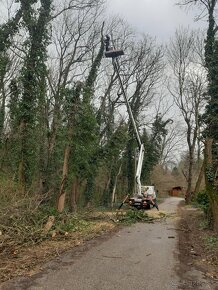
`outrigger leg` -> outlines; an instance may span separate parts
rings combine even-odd
[[[121,209],[123,205],[129,197],[129,194],[127,194],[127,195],[124,199],[122,203],[120,205],[118,209],[120,210]]]

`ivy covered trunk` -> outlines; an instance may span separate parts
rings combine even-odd
[[[66,195],[68,187],[69,162],[70,160],[71,150],[74,133],[75,127],[75,119],[77,112],[78,104],[80,100],[80,93],[82,88],[81,83],[77,83],[79,84],[76,84],[75,89],[71,91],[69,89],[68,94],[68,99],[69,105],[65,108],[68,112],[68,116],[67,133],[65,146],[64,155],[63,167],[62,174],[62,178],[61,182],[60,189],[57,201],[57,208],[60,213],[64,210],[65,204]],[[67,89],[66,92],[67,94]]]
[[[63,166],[62,177],[59,194],[57,204],[57,209],[60,213],[61,212],[64,210],[66,194],[67,185],[69,168],[70,149],[70,142],[66,144],[66,145],[64,153],[64,161]],[[72,130],[68,131],[68,137],[69,139],[72,135]]]
[[[77,212],[77,205],[78,191],[79,181],[78,177],[76,177],[73,183],[71,188],[70,203],[70,207],[72,212],[75,213]]]
[[[186,198],[186,203],[189,203],[191,198],[192,187],[193,175],[194,156],[194,149],[195,144],[192,145],[194,146],[190,146],[189,153],[189,163],[187,183]]]
[[[45,89],[46,67],[45,63],[47,58],[47,47],[49,38],[47,28],[50,18],[52,0],[41,0],[40,3],[39,14],[38,18],[35,18],[34,11],[34,7],[35,1],[29,1],[21,0],[21,8],[23,16],[24,27],[26,28],[29,34],[29,38],[25,48],[27,51],[23,67],[21,80],[23,89],[22,98],[20,108],[20,151],[19,174],[19,180],[25,189],[25,187],[32,182],[32,179],[37,170],[36,162],[38,162],[37,154],[40,144],[38,144],[41,140],[35,143],[34,139],[37,138],[35,132],[37,120],[36,111],[37,105],[45,96]]]
[[[197,179],[194,191],[194,195],[200,191],[200,188],[204,175],[205,162],[203,162],[201,166],[200,172],[198,176],[198,179]]]
[[[74,146],[81,149],[78,157],[81,161],[80,165],[74,167],[74,175],[79,176],[83,170],[83,175],[86,175],[87,184],[85,192],[85,199],[86,205],[90,204],[93,194],[95,180],[96,164],[97,157],[96,156],[97,138],[96,131],[97,133],[96,126],[97,122],[95,117],[93,108],[91,103],[94,91],[94,84],[97,77],[98,70],[102,59],[104,50],[103,31],[103,27],[102,25],[101,37],[101,41],[98,53],[94,59],[85,83],[79,82],[75,84],[75,88],[72,92],[73,99],[69,103],[69,109],[67,105],[66,109],[68,112],[67,140],[65,148],[62,178],[60,189],[57,202],[57,208],[60,213],[64,210],[66,194],[68,189],[67,179],[68,180],[70,158],[73,159],[73,155],[78,155],[71,149],[74,135],[77,134],[77,138],[81,138],[80,143]],[[85,153],[87,160],[83,160],[83,153]],[[82,137],[86,138],[86,140],[82,140]],[[85,147],[85,152],[81,152]],[[69,95],[67,99],[71,98]],[[81,136],[85,134],[85,137]],[[74,196],[72,196],[73,200],[74,200]],[[71,193],[74,195],[73,191]]]
[[[211,138],[207,138],[205,144],[205,174],[206,188],[210,203],[211,217],[211,222],[213,227],[217,232],[218,230],[218,179],[216,175],[217,173],[217,168],[214,163],[213,161],[212,152],[213,139]]]
[[[8,50],[12,44],[13,38],[16,34],[19,28],[19,23],[23,14],[20,8],[16,13],[14,17],[8,20],[7,22],[0,25],[0,148],[1,156],[0,154],[1,161],[1,165],[0,163],[1,169],[5,160],[8,160],[8,152],[7,154],[8,148],[8,137],[5,141],[5,131],[6,109],[9,106],[9,114],[11,118],[12,114],[15,120],[15,116],[18,112],[18,109],[14,115],[11,109],[10,102],[8,105],[6,100],[7,94],[6,87],[7,89],[6,80],[6,75],[9,69],[12,64]],[[11,126],[11,130],[18,131],[17,125],[16,128]],[[17,98],[13,98],[13,107],[15,107],[16,99]],[[15,147],[15,142],[13,142],[13,147]],[[12,125],[12,121],[11,123],[10,125]],[[5,142],[4,146],[4,140]]]
[[[212,0],[208,8],[208,24],[207,37],[205,43],[205,63],[208,70],[208,91],[209,99],[206,107],[206,111],[204,115],[204,120],[207,126],[205,132],[206,137],[205,148],[205,174],[206,190],[208,194],[212,216],[213,227],[218,231],[218,186],[217,182],[218,178],[218,115],[218,40],[216,39],[217,27],[214,17],[215,9],[218,0]]]
[[[5,55],[1,55],[0,53],[0,94],[1,100],[0,98],[1,103],[0,108],[0,140],[1,144],[3,140],[3,136],[5,117],[5,112],[6,96],[4,80],[5,82],[6,68],[9,61],[8,57]]]

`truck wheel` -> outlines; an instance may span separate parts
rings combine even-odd
[[[151,208],[149,203],[148,205],[147,203],[146,208],[146,209],[150,209]]]

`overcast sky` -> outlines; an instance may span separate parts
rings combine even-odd
[[[117,14],[121,16],[130,24],[140,32],[144,32],[158,38],[159,41],[164,42],[168,40],[174,33],[176,29],[180,26],[188,26],[191,28],[201,28],[206,26],[206,22],[202,20],[195,22],[194,17],[198,14],[196,10],[188,10],[182,9],[175,5],[176,0],[108,0],[108,12],[112,14]]]

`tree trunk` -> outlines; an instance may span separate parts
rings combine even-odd
[[[48,166],[48,134],[47,134],[49,126],[48,124],[49,120],[47,105],[46,100],[46,89],[45,78],[42,77],[41,84],[41,92],[40,92],[38,108],[39,113],[38,122],[39,124],[37,130],[37,134],[39,137],[39,161],[38,159],[39,164],[38,169],[39,167],[39,189],[38,193],[40,194],[44,194],[48,191],[49,187],[48,183],[49,179],[47,169],[48,169],[47,164]]]
[[[131,135],[130,139],[131,138],[128,142],[127,147],[127,155],[128,153],[127,160],[127,164],[128,168],[127,169],[128,187],[128,193],[131,194],[134,192],[135,180],[135,175],[134,168],[135,166],[133,158],[132,158],[134,150],[134,141],[131,137],[133,136]]]
[[[189,203],[191,198],[192,187],[192,183],[193,169],[193,155],[190,155],[189,166],[188,177],[187,181],[188,185],[187,183],[186,199],[186,203]]]
[[[73,132],[75,125],[75,117],[80,96],[81,89],[82,87],[80,82],[76,86],[76,90],[72,92],[72,96],[68,120],[67,133],[67,139],[65,147],[64,158],[63,169],[62,174],[62,178],[58,199],[57,204],[57,208],[60,213],[64,210],[66,194],[67,182],[68,178],[69,164],[70,155],[73,136]]]
[[[121,163],[117,174],[115,178],[114,184],[112,192],[111,203],[111,208],[113,208],[113,205],[115,201],[115,195],[117,184],[118,177],[120,174],[122,166],[122,165]]]
[[[107,180],[105,184],[105,187],[103,191],[103,204],[106,206],[108,206],[109,194],[109,187],[111,180],[111,168],[107,179]]]
[[[24,121],[22,121],[20,125],[20,130],[21,142],[20,157],[18,171],[18,180],[24,191],[25,191],[26,182],[27,178],[26,174],[26,170],[25,166],[26,164],[24,160],[25,150],[23,149],[27,146],[25,146],[26,137],[26,125]]]
[[[211,203],[212,215],[213,221],[212,219],[213,224],[213,228],[217,233],[218,231],[218,198],[214,199]]]
[[[50,135],[48,147],[48,164],[51,163],[49,162],[52,157],[55,145],[57,133],[59,126],[60,122],[59,117],[60,119],[60,106],[56,98],[60,97],[58,94],[58,97],[56,95],[55,98],[55,103],[54,107],[53,118],[52,122]]]
[[[57,204],[57,209],[60,213],[61,212],[64,210],[66,194],[66,190],[68,177],[69,161],[70,153],[70,144],[67,144],[65,148],[64,157],[64,161],[63,168],[62,179],[59,194]]]
[[[205,162],[203,161],[200,171],[195,187],[194,192],[194,194],[198,193],[200,191],[200,187],[204,176],[204,168]]]
[[[195,148],[197,137],[197,124],[196,127],[194,129],[193,138],[191,142],[191,129],[190,120],[186,120],[187,126],[188,127],[187,134],[187,140],[189,151],[189,166],[187,182],[186,201],[187,205],[190,202],[191,198],[192,189],[193,177],[193,172],[194,158]]]
[[[212,216],[212,225],[214,229],[214,230],[218,231],[218,186],[216,181],[217,177],[216,176],[217,168],[214,168],[213,164],[212,153],[212,149],[213,139],[211,138],[207,138],[205,142],[205,174],[206,190],[210,201],[210,205]]]
[[[22,98],[20,106],[20,116],[21,138],[21,154],[20,158],[19,171],[23,172],[22,180],[25,184],[25,186],[32,181],[34,164],[36,163],[37,157],[36,151],[38,148],[37,144],[31,141],[37,136],[33,134],[36,124],[36,114],[37,102],[40,98],[40,94],[47,92],[44,87],[45,83],[46,68],[45,61],[47,52],[46,50],[48,43],[48,32],[47,28],[51,11],[51,1],[42,0],[39,11],[38,18],[35,18],[31,1],[21,0],[21,7],[23,19],[23,23],[29,34],[28,43],[29,41],[29,48],[25,56],[25,61],[24,61],[21,75],[22,89]],[[41,86],[43,81],[43,89]]]
[[[3,141],[4,130],[5,116],[5,107],[6,97],[4,85],[4,79],[2,79],[1,82],[1,87],[2,97],[0,111],[0,140],[2,144]]]
[[[72,185],[71,192],[71,196],[70,200],[71,210],[74,214],[75,213],[77,212],[77,204],[78,188],[78,178],[76,178]]]

